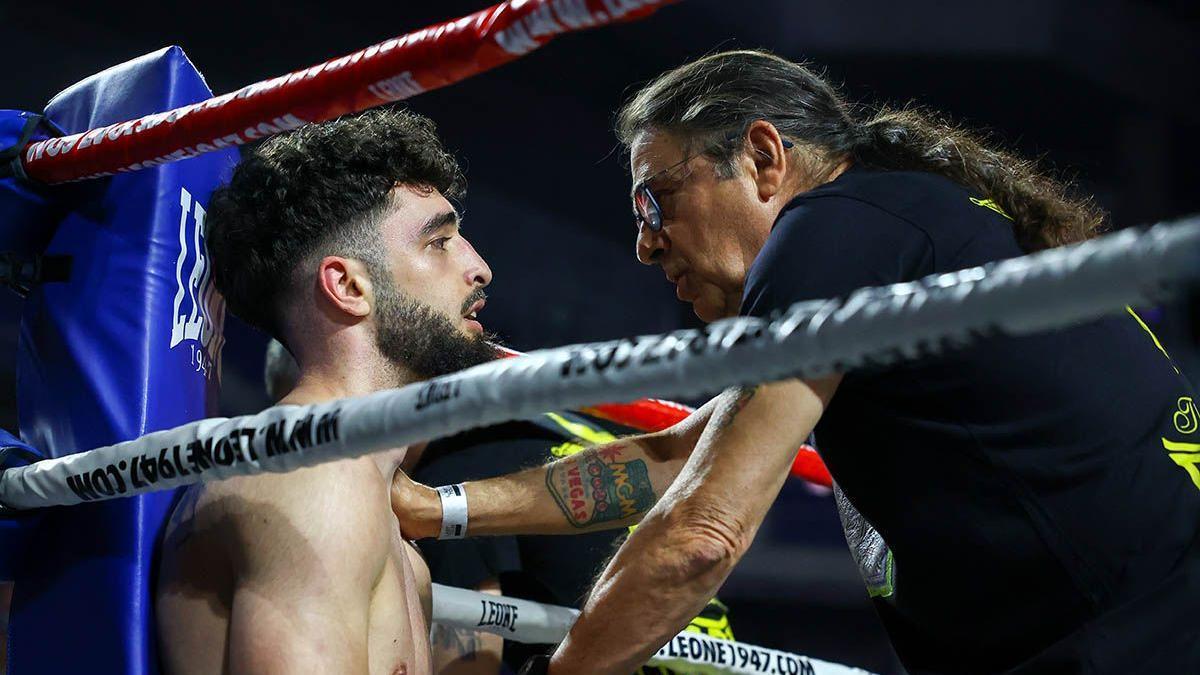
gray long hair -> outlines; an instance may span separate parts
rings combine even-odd
[[[882,108],[863,116],[846,102],[836,87],[809,68],[764,51],[742,50],[712,54],[663,74],[636,93],[619,112],[615,131],[627,150],[642,132],[666,132],[695,148],[704,147],[721,177],[731,177],[735,159],[743,148],[736,142],[722,142],[729,137],[738,140],[755,120],[771,122],[782,135],[804,146],[820,160],[835,164],[847,159],[864,167],[883,170],[923,171],[942,175],[994,201],[1012,218],[1018,243],[1028,252],[1085,240],[1098,233],[1105,215],[1089,200],[1069,197],[1067,185],[1039,170],[1036,163],[990,146],[983,137],[953,125],[940,116],[913,108],[897,109]]]

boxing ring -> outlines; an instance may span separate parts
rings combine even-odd
[[[223,301],[213,288],[204,243],[204,202],[236,159],[237,146],[306,124],[420,94],[516,59],[562,33],[645,17],[671,0],[514,0],[215,98],[180,49],[168,48],[95,75],[56,96],[43,115],[0,110],[0,172],[0,250],[8,252],[0,270],[27,293],[17,364],[22,438],[0,437],[4,470],[0,475],[0,572],[17,581],[10,632],[12,670],[157,672],[152,606],[154,550],[177,489],[188,484],[268,471],[282,472],[564,408],[580,408],[647,431],[664,428],[687,415],[687,408],[655,398],[622,405],[596,402],[699,395],[732,386],[895,363],[962,345],[983,334],[1033,334],[1188,292],[1200,274],[1200,219],[1195,218],[913,282],[858,291],[846,298],[800,303],[773,319],[737,318],[690,330],[543,350],[369,396],[302,406],[282,406],[231,419],[214,418],[222,342]],[[657,652],[658,663],[688,663],[735,673],[847,673],[864,671],[759,647],[684,632]],[[438,587],[433,620],[462,627],[485,628],[486,602],[508,604],[523,623],[505,638],[555,642],[567,633],[574,610]],[[797,476],[827,485],[830,477],[811,449],[802,448],[792,471]],[[1200,483],[1195,461],[1184,468]]]

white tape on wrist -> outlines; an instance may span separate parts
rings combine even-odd
[[[468,517],[468,511],[465,490],[462,483],[438,487],[437,491],[442,505],[442,522],[439,539],[460,539],[466,536]]]

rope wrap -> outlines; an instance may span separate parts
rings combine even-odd
[[[772,321],[745,317],[716,322],[703,329],[542,350],[520,358],[503,359],[429,381],[359,397],[305,406],[278,406],[249,417],[207,419],[107,447],[7,470],[0,477],[0,502],[11,508],[30,508],[126,496],[236,475],[286,471],[559,409],[605,400],[627,400],[651,395],[690,396],[734,386],[795,377],[812,377],[869,365],[886,365],[968,343],[974,334],[1023,334],[1067,325],[1122,310],[1126,305],[1158,301],[1200,276],[1200,218],[1172,225],[1159,225],[1144,233],[1125,231],[1097,240],[913,282],[859,290],[846,299],[797,303]]]
[[[433,620],[443,625],[465,630],[489,632],[517,642],[539,644],[556,644],[564,638],[579,615],[578,610],[514,598],[486,594],[434,583],[433,588]],[[678,669],[683,672],[696,672],[698,667],[707,672],[746,674],[795,675],[872,675],[864,670],[787,652],[729,640],[723,640],[699,633],[685,631],[672,638],[652,656],[648,664]]]

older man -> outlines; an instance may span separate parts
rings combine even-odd
[[[1126,314],[1032,337],[995,337],[942,357],[892,368],[728,390],[687,423],[652,440],[659,457],[688,459],[680,474],[598,580],[579,620],[549,662],[529,665],[556,674],[627,672],[665,642],[715,592],[750,544],[787,473],[793,450],[814,429],[827,464],[841,489],[851,543],[880,553],[860,558],[878,611],[900,657],[911,673],[1200,672],[1200,472],[1200,427],[1192,389],[1132,309]],[[742,314],[762,316],[801,300],[840,296],[860,287],[913,280],[1085,239],[1096,231],[1102,216],[1087,202],[1067,198],[1062,185],[964,131],[908,109],[859,117],[831,85],[808,68],[760,51],[736,51],[711,55],[664,74],[637,93],[619,115],[618,135],[630,150],[639,260],[662,267],[679,295],[706,321]],[[595,503],[569,496],[572,478],[604,457],[584,463],[569,458],[540,470],[464,485],[475,534],[568,528],[598,521]],[[398,482],[404,528],[419,533],[440,516],[430,491]]]

